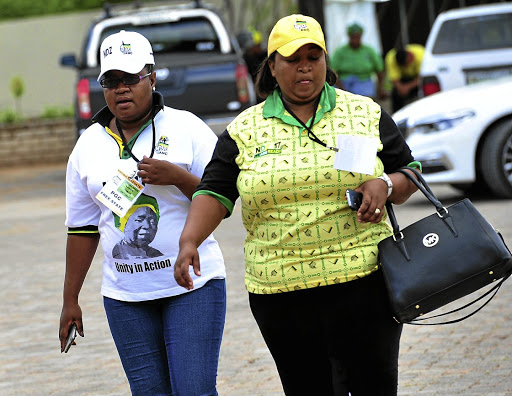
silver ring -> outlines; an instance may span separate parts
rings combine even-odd
[[[374,213],[378,215],[381,213],[381,210],[378,208],[377,207]]]

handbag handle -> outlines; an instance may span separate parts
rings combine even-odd
[[[495,285],[481,296],[475,299],[463,306],[448,312],[443,313],[436,315],[425,317],[417,318],[405,323],[412,325],[437,325],[452,324],[460,322],[474,315],[482,309],[492,300],[499,290],[504,282],[511,276],[511,273],[509,272]],[[448,315],[462,310],[474,304],[489,295],[491,294],[489,298],[479,307],[473,311],[466,315],[460,318],[448,321],[441,322],[427,323],[421,323],[419,322]]]
[[[423,177],[423,176],[417,169],[409,167],[403,167],[399,169],[398,168],[397,172],[402,173],[412,181],[418,188],[432,203],[438,211],[443,211],[443,207],[441,203],[435,196],[435,195],[428,184]],[[412,176],[410,172],[412,172],[415,177]]]
[[[421,174],[415,168],[407,167],[403,167],[396,171],[404,175],[415,184],[418,189],[434,206],[438,215],[445,223],[449,228],[456,238],[458,234],[450,214],[448,210],[445,208],[432,191],[430,187]],[[398,242],[403,239],[403,235],[401,234],[399,225],[392,205],[390,201],[386,202],[386,207],[392,228],[393,228],[394,240]],[[401,246],[400,249],[404,253],[405,246]],[[408,254],[404,254],[409,261]],[[414,177],[409,171],[413,172]]]

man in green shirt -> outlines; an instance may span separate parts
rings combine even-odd
[[[384,80],[384,67],[382,58],[375,49],[368,45],[362,44],[361,38],[364,30],[361,25],[355,23],[347,27],[347,32],[349,39],[348,43],[336,49],[330,60],[331,67],[334,69],[338,76],[337,86],[344,90],[357,94],[375,98],[375,97],[382,98],[386,96],[383,86]],[[373,78],[374,73],[377,77],[377,89]]]

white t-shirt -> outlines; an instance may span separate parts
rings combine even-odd
[[[106,182],[114,176],[119,168],[136,167],[136,161],[131,158],[122,159],[122,144],[98,122],[88,128],[78,140],[69,158],[66,177],[66,226],[72,230],[78,230],[90,226],[98,227],[104,257],[101,293],[107,297],[124,301],[142,301],[173,296],[187,292],[185,288],[178,285],[174,278],[174,266],[179,250],[178,244],[191,202],[175,185],[163,186],[146,184],[143,195],[124,218],[120,218],[98,200],[96,196]],[[155,115],[155,148],[153,158],[170,161],[200,178],[213,153],[217,138],[208,126],[192,113],[165,107]],[[199,247],[201,277],[195,276],[191,267],[190,272],[196,288],[203,286],[209,280],[215,278],[225,278],[225,268],[220,248],[211,234]],[[153,142],[153,130],[151,122],[138,136],[131,150],[138,160],[150,156]]]

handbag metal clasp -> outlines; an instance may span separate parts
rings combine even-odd
[[[403,234],[400,230],[399,236],[400,234],[400,240],[403,240],[404,238]],[[396,243],[397,241],[396,234],[393,234],[393,238]]]
[[[440,219],[444,221],[445,223],[450,229],[454,237],[458,237],[458,233],[453,222],[452,218],[447,209],[446,209],[443,205],[442,210],[444,210],[444,214],[441,214],[440,211],[436,211]]]
[[[440,211],[437,211],[438,216],[442,219],[448,214],[448,209],[447,211],[446,207],[443,206],[442,208],[444,211],[443,215],[442,213],[441,215]]]

